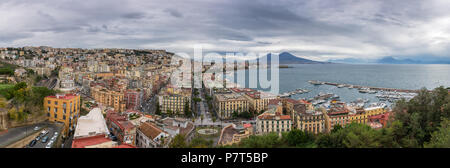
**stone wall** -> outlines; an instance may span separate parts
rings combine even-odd
[[[26,146],[27,145],[40,134],[40,131],[37,131],[36,133],[29,135],[29,136],[22,139],[14,143],[7,146],[5,147],[8,148],[22,148]]]

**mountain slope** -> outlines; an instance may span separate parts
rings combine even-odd
[[[329,62],[325,62],[315,61],[303,58],[297,57],[287,52],[282,52],[284,53],[279,54],[279,64],[329,64]],[[272,54],[270,53],[266,56],[258,59],[262,60],[260,59],[264,60],[266,57],[268,63],[271,63],[271,60]]]

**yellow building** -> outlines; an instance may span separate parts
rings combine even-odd
[[[63,135],[67,136],[68,132],[75,129],[75,126],[80,115],[79,113],[80,111],[80,95],[72,94],[65,94],[61,95],[57,94],[56,96],[48,96],[44,98],[44,108],[46,111],[49,118],[49,121],[54,122],[59,122],[64,123],[65,126],[62,135]]]
[[[316,134],[321,133],[326,131],[326,121],[325,114],[319,111],[315,111],[309,110],[305,112],[295,112],[294,117],[294,125],[296,128],[305,132],[310,132]]]
[[[270,100],[276,99],[276,96],[273,96],[267,93],[259,92],[248,92],[244,95],[249,101],[249,109],[257,113],[261,113],[260,112],[268,109],[268,105]]]
[[[385,107],[387,106],[384,104],[379,104],[381,105],[376,105],[366,108],[364,108],[364,110],[368,118],[369,117],[375,115],[384,114],[386,111]]]
[[[249,111],[249,104],[247,99],[243,96],[239,94],[233,93],[226,93],[224,94],[215,94],[213,98],[214,103],[215,107],[214,107],[216,111],[221,119],[226,119],[231,118],[233,113],[235,112],[240,113]]]
[[[95,86],[90,88],[91,96],[99,103],[101,103],[105,105],[113,107],[114,109],[115,110],[119,112],[123,112],[125,111],[125,107],[126,105],[124,99],[124,95],[122,92],[118,92],[113,90],[107,90],[106,88],[99,86]]]
[[[368,117],[367,112],[360,108],[355,110],[354,111],[354,112],[349,113],[349,118],[348,116],[349,122],[349,123],[353,123],[352,122],[364,124],[368,123]]]
[[[184,111],[186,103],[187,103],[190,109],[190,96],[186,96],[179,94],[169,94],[165,95],[160,95],[158,96],[159,100],[160,109],[162,113],[167,113],[171,112],[174,114],[184,114]]]

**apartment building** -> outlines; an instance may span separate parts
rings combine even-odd
[[[190,109],[191,105],[191,93],[190,89],[185,89],[167,88],[166,91],[162,92],[158,97],[160,109],[162,113],[168,113],[170,112],[174,114],[184,114],[185,106],[187,103]]]
[[[132,122],[128,121],[128,116],[112,111],[109,111],[106,115],[106,123],[109,129],[117,138],[120,142],[126,144],[135,145],[136,139],[136,127]]]
[[[143,101],[144,94],[143,93],[140,89],[132,90],[130,89],[124,92],[124,98],[126,105],[126,109],[129,109],[136,110],[140,109],[142,101]]]
[[[140,148],[155,148],[162,147],[169,141],[170,135],[166,132],[159,128],[155,125],[151,123],[147,122],[143,123],[137,128],[136,133],[136,146]]]
[[[291,130],[292,128],[292,124],[291,117],[288,115],[283,115],[279,112],[276,112],[278,108],[272,108],[257,117],[256,122],[256,133],[259,134],[265,134],[273,132],[277,133],[280,137],[282,132],[287,132]]]
[[[249,104],[249,110],[253,111],[258,114],[268,109],[269,101],[278,98],[274,95],[269,93],[257,91],[252,90],[254,91],[248,92],[247,91],[244,95],[246,99],[247,97]]]
[[[70,131],[74,131],[78,119],[80,114],[80,95],[74,94],[58,94],[54,96],[48,96],[44,98],[44,109],[46,110],[49,121],[54,122],[59,122],[64,123],[65,127],[64,127],[62,135],[67,136]]]
[[[125,111],[126,103],[125,105],[124,98],[124,94],[121,92],[116,91],[112,90],[109,90],[104,87],[97,85],[98,86],[91,87],[90,92],[92,97],[99,103],[101,103],[105,105],[113,107],[116,111],[121,112]]]
[[[325,114],[324,114],[320,111],[309,110],[303,111],[299,111],[294,109],[294,127],[305,132],[310,132],[316,134],[321,133],[326,131],[326,119]]]
[[[217,113],[221,119],[227,119],[231,118],[233,113],[235,112],[240,113],[249,111],[249,103],[247,99],[243,95],[231,92],[227,92],[229,93],[215,93],[213,97],[214,107]]]

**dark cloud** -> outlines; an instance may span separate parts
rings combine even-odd
[[[268,0],[254,0],[250,1],[234,0],[219,0],[215,1],[197,0],[176,1],[172,0],[116,0],[70,1],[48,0],[39,1],[27,0],[3,0],[0,4],[0,15],[4,23],[0,23],[0,45],[9,45],[21,43],[39,46],[43,43],[57,47],[73,45],[79,47],[98,47],[159,48],[182,52],[190,51],[193,44],[204,44],[209,51],[219,51],[264,52],[287,51],[317,58],[334,57],[374,58],[389,55],[413,55],[419,53],[431,53],[438,56],[448,56],[450,37],[450,11],[450,2],[435,0],[426,1],[418,0],[401,1],[375,0],[362,1],[330,0],[307,1],[285,0],[276,1]]]
[[[145,13],[141,12],[134,12],[130,13],[127,13],[121,16],[124,18],[131,19],[140,19],[145,17]]]
[[[174,9],[165,9],[164,11],[170,14],[171,16],[179,18],[183,17],[182,13],[181,13],[178,11]]]

